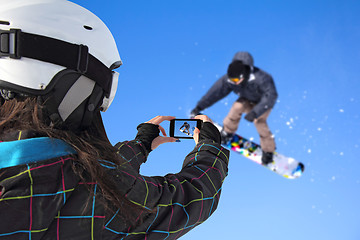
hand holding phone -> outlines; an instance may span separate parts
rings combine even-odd
[[[169,116],[156,116],[156,117],[146,122],[146,123],[150,123],[156,125],[158,125],[159,129],[163,135],[164,136],[158,136],[154,139],[152,139],[151,146],[151,150],[153,150],[157,148],[160,145],[164,143],[171,142],[175,142],[177,138],[167,137],[167,136],[165,129],[159,124],[166,120],[169,121],[173,119],[175,119],[175,117]]]

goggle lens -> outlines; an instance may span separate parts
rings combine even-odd
[[[235,83],[239,82],[240,80],[240,78],[230,78],[231,81]]]

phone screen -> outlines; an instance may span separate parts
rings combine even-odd
[[[171,137],[187,139],[192,139],[194,134],[194,131],[196,127],[199,129],[201,128],[202,121],[198,119],[174,119],[170,121],[170,135]]]

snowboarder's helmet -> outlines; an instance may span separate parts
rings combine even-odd
[[[108,28],[99,18],[89,11],[78,5],[65,0],[2,0],[0,12],[0,89],[11,91],[12,95],[37,96],[45,102],[45,108],[48,115],[54,125],[71,129],[85,128],[90,125],[94,114],[100,110],[106,111],[115,96],[118,80],[118,73],[112,71],[122,64],[114,38]]]

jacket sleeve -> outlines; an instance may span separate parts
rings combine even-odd
[[[139,171],[141,164],[146,162],[148,154],[148,152],[146,148],[142,142],[138,140],[133,140],[131,141],[126,141],[117,143],[115,146],[118,150],[118,154],[124,161],[124,165],[129,165],[134,171],[139,172]]]
[[[227,81],[228,78],[226,74],[225,75],[218,79],[207,92],[198,102],[196,107],[198,107],[201,111],[211,106],[215,103],[228,95],[232,90],[231,85]]]
[[[152,141],[158,136],[160,131],[158,126],[150,123],[143,123],[137,126],[138,132],[135,138],[135,140],[122,142],[117,143],[115,146],[118,150],[118,155],[126,162],[137,172],[139,172],[140,166],[143,163],[147,161],[147,157],[152,150],[151,147]]]
[[[262,91],[262,96],[258,104],[256,104],[252,111],[255,112],[256,116],[257,117],[261,116],[264,113],[269,109],[273,108],[276,102],[278,95],[274,82],[271,76],[268,76],[264,78],[262,82],[259,86],[261,93]]]
[[[220,138],[218,130],[212,124],[206,123],[201,130],[204,134],[200,136],[200,141],[190,153],[186,157],[181,171],[175,174],[168,174],[165,176],[157,176],[153,177],[138,175],[131,175],[132,185],[126,195],[129,200],[137,204],[153,211],[153,213],[147,215],[143,221],[143,223],[131,231],[131,234],[141,233],[146,235],[147,239],[175,239],[183,235],[194,227],[205,221],[215,210],[218,204],[223,183],[228,171],[229,151],[221,146],[218,142]],[[113,226],[110,222],[107,226]]]

